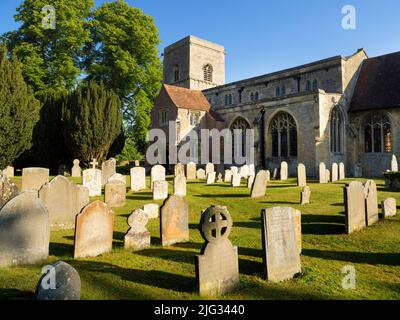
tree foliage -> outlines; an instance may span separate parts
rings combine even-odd
[[[0,170],[13,162],[13,161],[31,146],[32,132],[35,124],[38,118],[38,114],[40,107],[40,103],[30,91],[22,76],[21,65],[17,58],[7,59],[7,50],[4,46],[0,46]]]

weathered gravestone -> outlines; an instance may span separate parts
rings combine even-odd
[[[231,166],[230,169],[232,173],[232,176],[234,174],[238,174],[239,172],[239,171],[238,167],[234,166]]]
[[[215,172],[214,165],[213,163],[207,163],[205,171],[206,175],[209,173],[214,172]]]
[[[186,166],[186,172],[187,180],[195,180],[196,178],[196,164],[193,162],[189,162]]]
[[[160,220],[161,240],[163,246],[168,246],[172,245],[176,243],[189,242],[188,205],[184,198],[174,195],[172,195],[166,200],[161,208]]]
[[[151,233],[147,230],[146,225],[149,219],[146,213],[141,209],[135,209],[128,218],[128,224],[130,227],[127,234],[125,235],[124,242],[125,249],[132,249],[136,251],[142,250],[150,246],[151,238]]]
[[[353,181],[348,185],[344,187],[344,195],[345,213],[345,217],[346,233],[350,234],[365,227],[366,226],[365,209],[365,192],[363,184],[361,182]]]
[[[9,178],[15,177],[14,176],[14,167],[10,166],[7,166],[3,171],[3,175]]]
[[[35,192],[30,191],[21,193],[6,203],[0,211],[0,267],[6,267],[37,263],[48,258],[49,250],[50,230],[49,215],[46,208]]]
[[[241,175],[239,174],[233,174],[231,184],[232,187],[240,187],[241,183]]]
[[[126,184],[120,181],[109,181],[105,186],[105,202],[108,206],[113,207],[124,207],[126,203]]]
[[[386,218],[395,216],[397,212],[397,208],[396,199],[394,198],[387,198],[381,202],[381,205],[383,218]]]
[[[249,166],[246,164],[241,167],[240,168],[240,174],[242,178],[247,178],[249,174]]]
[[[216,181],[219,182],[217,183],[223,182],[223,177],[222,173],[218,173]]]
[[[270,171],[268,170],[264,170],[266,171],[267,181],[267,182],[271,180],[270,173]]]
[[[327,183],[330,182],[330,177],[331,175],[329,170],[327,168],[326,170],[326,179]]]
[[[216,179],[216,172],[211,172],[207,174],[207,184],[214,184]]]
[[[109,177],[107,182],[120,182],[125,184],[126,186],[126,177],[124,175],[117,173]]]
[[[101,183],[102,188],[107,183],[109,178],[116,173],[116,160],[113,158],[103,162],[102,164],[101,175],[102,173]]]
[[[145,190],[146,188],[146,175],[145,168],[141,167],[133,167],[135,168],[131,168],[130,173],[130,186],[132,191],[138,191]]]
[[[253,175],[249,175],[247,181],[247,188],[250,189],[251,189],[254,182],[255,176]]]
[[[88,188],[90,197],[99,196],[102,194],[102,174],[101,170],[93,168],[91,168],[83,171],[82,176],[83,181],[83,185]]]
[[[345,179],[345,168],[344,163],[340,162],[342,163],[339,163],[339,180],[341,180]]]
[[[232,179],[232,175],[233,175],[231,170],[225,170],[224,181],[225,182],[229,182],[230,184]]]
[[[37,300],[55,300],[59,301],[70,300],[80,300],[81,284],[80,276],[76,270],[70,265],[62,261],[59,261],[47,267],[47,272],[42,276],[37,285],[35,295]],[[49,285],[52,280],[48,280],[53,278],[55,287],[53,288]]]
[[[369,226],[379,221],[379,212],[378,207],[377,190],[376,183],[372,180],[368,180],[365,184],[364,189],[365,187],[365,204],[366,222],[367,226]]]
[[[288,207],[275,207],[262,210],[262,235],[263,257],[263,263],[265,278],[270,281],[277,282],[293,278],[296,274],[301,273],[300,251],[297,238],[295,217],[294,213],[295,209]]]
[[[331,176],[332,176],[331,180],[332,182],[336,182],[338,179],[338,164],[333,162],[331,170],[332,168]]]
[[[11,181],[8,177],[0,174],[0,209],[10,200],[16,196],[17,196],[19,192],[17,187],[14,182]]]
[[[150,219],[154,219],[159,217],[159,205],[157,204],[146,204],[145,206],[144,204],[143,210],[147,215]]]
[[[326,175],[326,166],[324,162],[321,162],[319,165],[319,182],[320,184],[324,184],[328,183]]]
[[[216,296],[224,294],[236,288],[239,284],[239,274],[238,251],[237,247],[233,247],[232,244],[228,238],[233,224],[232,219],[226,207],[218,206],[213,206],[202,212],[199,229],[205,242],[201,250],[201,255],[196,256],[196,277],[200,296]]]
[[[288,179],[288,166],[287,162],[283,161],[282,163],[281,161],[280,174],[280,180],[284,181]]]
[[[81,177],[82,170],[81,169],[79,163],[80,165],[80,161],[78,159],[74,159],[76,160],[73,160],[73,166],[71,170],[71,176],[74,177]]]
[[[51,227],[63,229],[73,229],[75,226],[76,216],[89,201],[88,192],[76,185],[64,176],[57,176],[48,183],[42,186],[38,194],[43,203],[48,210]],[[87,196],[87,200],[83,198]]]
[[[301,202],[300,200],[301,205],[309,204],[310,202],[311,191],[310,187],[306,186],[305,186],[302,191],[301,194]]]
[[[266,193],[268,177],[267,172],[263,170],[260,170],[257,174],[254,181],[251,192],[251,198],[253,198],[264,197]]]
[[[398,164],[397,159],[395,155],[392,156],[391,165],[391,170],[392,172],[396,172],[400,171],[398,169]]]
[[[163,200],[167,198],[168,198],[168,182],[164,180],[156,180],[158,181],[154,181],[153,190],[153,200]]]
[[[165,169],[162,165],[156,165],[151,168],[151,187],[153,190],[154,182],[157,181],[165,181],[166,170]]]
[[[111,251],[112,247],[113,233],[113,227],[114,215],[112,210],[104,203],[100,201],[95,201],[86,206],[77,217],[75,230],[74,253],[74,258],[81,258],[94,257],[102,254]]]
[[[306,182],[306,169],[304,164],[300,163],[297,167],[297,183],[299,187],[305,187],[307,183]]]
[[[185,176],[185,166],[181,163],[179,163],[175,165],[174,170],[174,175],[177,176]]]
[[[21,192],[31,190],[38,191],[45,183],[49,182],[49,169],[41,168],[24,168],[22,171],[22,183]]]
[[[184,175],[179,175],[174,177],[174,194],[178,196],[185,197],[186,195],[186,179]]]
[[[206,179],[207,177],[204,169],[198,169],[196,175],[197,175],[197,179]]]

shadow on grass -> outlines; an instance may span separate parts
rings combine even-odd
[[[9,288],[0,288],[0,300],[34,300],[35,296],[34,292],[15,289]]]
[[[192,251],[177,250],[169,249],[147,249],[134,253],[141,256],[157,258],[162,258],[160,259],[167,260],[182,263],[194,264],[195,258],[196,253]]]
[[[326,235],[329,234],[341,234],[345,233],[345,219],[343,216],[333,215],[318,215],[302,214],[302,234]]]
[[[126,197],[127,200],[144,200],[153,201],[153,198],[152,193],[146,192],[146,193],[128,194]]]
[[[300,201],[296,202],[292,201],[266,201],[261,203],[276,204],[284,204],[288,205],[290,204],[295,205],[299,205],[300,203]]]
[[[250,196],[247,194],[203,194],[201,195],[195,195],[196,197],[205,198],[246,198]]]
[[[73,244],[59,243],[57,243],[51,242],[49,246],[49,254],[52,255],[59,257],[71,257],[73,256],[74,248]]]

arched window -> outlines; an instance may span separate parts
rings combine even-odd
[[[375,113],[368,116],[365,122],[364,128],[365,153],[392,153],[392,144],[391,137],[392,139],[391,130],[391,125],[389,119],[383,114],[379,113]]]
[[[307,81],[306,86],[306,90],[307,92],[311,91],[311,82],[309,81]]]
[[[316,78],[315,80],[314,78],[312,87],[313,91],[317,91],[318,89],[318,82]]]
[[[255,101],[258,101],[259,99],[259,94],[257,91],[255,94]]]
[[[280,112],[275,116],[271,122],[270,129],[271,134],[272,138],[272,157],[297,157],[297,131],[296,124],[292,116],[285,112]]]
[[[343,152],[343,118],[342,113],[339,107],[335,106],[332,111],[331,113],[330,122],[330,134],[331,152],[333,152],[338,153]]]
[[[286,94],[286,87],[284,86],[282,86],[282,96],[285,96]]]
[[[212,82],[213,80],[213,67],[209,64],[208,64],[203,67],[204,79],[204,81],[208,82]]]
[[[280,97],[281,93],[279,85],[276,89],[276,97]]]
[[[176,82],[180,81],[180,69],[178,65],[175,65],[174,68],[174,82]]]
[[[232,124],[230,130],[231,128],[234,138],[234,132],[233,130],[242,130],[240,131],[241,137],[241,148],[241,155],[244,156],[246,155],[246,130],[251,128],[249,124],[244,118],[240,117],[238,117]],[[233,138],[232,151],[232,155],[234,158],[235,154],[235,146],[237,142],[233,141],[235,140]]]
[[[226,94],[225,97],[225,106],[232,105],[233,103],[233,95],[231,94]]]
[[[254,92],[251,92],[250,96],[250,100],[253,101],[254,101]]]

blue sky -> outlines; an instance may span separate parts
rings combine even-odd
[[[197,0],[127,0],[129,4],[140,8],[146,13],[153,16],[159,29],[162,42],[160,52],[165,46],[190,34],[224,45],[227,51],[226,64],[227,82],[238,80],[291,67],[341,54],[348,55],[363,47],[371,57],[400,50],[400,0],[274,0]],[[0,33],[17,28],[13,20],[15,9],[22,1],[18,0],[0,0]],[[357,22],[356,30],[344,30],[341,26],[342,15],[341,10],[344,5],[353,5],[356,9]],[[96,5],[102,4],[106,0],[95,0]]]

